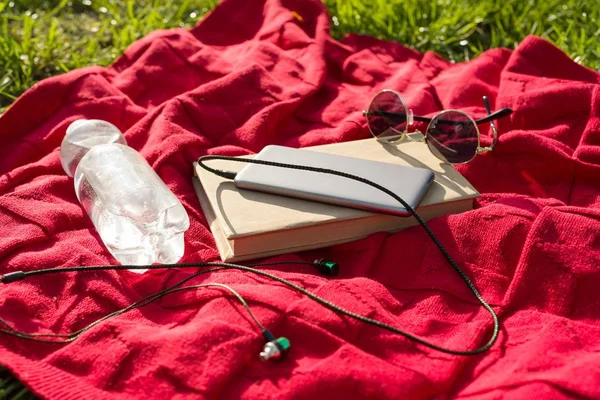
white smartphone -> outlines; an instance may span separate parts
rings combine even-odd
[[[411,215],[397,200],[387,194],[367,184],[350,179],[329,174],[254,164],[247,164],[236,176],[234,182],[238,188],[309,200],[376,212],[401,216]],[[392,164],[281,146],[269,145],[256,155],[255,159],[331,169],[359,176],[375,182],[397,194],[413,208],[417,207],[434,180],[434,173],[428,169]]]

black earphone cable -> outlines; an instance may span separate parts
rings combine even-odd
[[[218,287],[226,289],[235,296],[246,310],[253,321],[263,334],[267,330],[258,320],[252,311],[245,299],[234,289],[231,286],[220,283],[207,283],[185,286],[181,286],[186,282],[200,275],[225,269],[223,266],[206,270],[199,271],[164,289],[158,292],[145,297],[133,303],[126,307],[111,313],[93,322],[81,329],[70,333],[62,334],[26,333],[18,330],[13,327],[5,320],[0,317],[0,322],[9,329],[0,329],[0,332],[30,340],[47,343],[56,343],[60,344],[72,342],[85,332],[102,322],[108,319],[125,313],[133,309],[142,307],[156,300],[169,294],[187,290],[210,287]],[[53,339],[43,339],[45,338],[55,338]]]
[[[206,270],[198,271],[163,290],[138,300],[126,307],[111,313],[92,322],[79,330],[64,334],[28,333],[20,331],[11,326],[6,320],[0,317],[0,323],[9,329],[0,328],[0,332],[21,338],[44,343],[69,343],[75,340],[82,334],[95,326],[108,319],[125,313],[133,309],[144,306],[164,296],[177,291],[209,286],[219,286],[224,287],[237,297],[248,312],[250,316],[265,338],[274,337],[258,320],[252,312],[246,301],[232,288],[218,283],[188,286],[179,288],[183,284],[200,275],[225,269],[232,269],[221,263],[206,262],[202,263],[189,263],[158,265],[135,266],[131,265],[111,266],[91,266],[44,269],[24,272],[18,271],[0,276],[0,282],[7,284],[32,276],[70,272],[86,272],[110,270],[155,269],[214,267]],[[303,261],[285,260],[278,262],[267,262],[248,264],[252,266],[269,266],[285,264],[317,266],[323,272],[322,268],[328,260],[317,260],[313,262]],[[337,270],[328,270],[329,273],[336,273]],[[56,339],[43,339],[45,338],[58,338]]]
[[[87,330],[107,319],[124,313],[134,308],[141,307],[166,295],[177,291],[209,286],[219,286],[228,290],[238,298],[247,310],[268,341],[276,338],[260,324],[243,298],[231,288],[221,284],[204,284],[181,287],[181,285],[200,274],[227,269],[235,269],[249,272],[272,279],[305,295],[326,308],[354,319],[393,332],[422,345],[441,352],[454,355],[476,355],[484,352],[491,348],[497,339],[499,331],[499,320],[493,309],[483,298],[470,280],[449,254],[415,210],[397,195],[384,187],[361,177],[334,170],[260,160],[243,159],[221,156],[203,156],[198,161],[199,165],[211,172],[228,179],[235,179],[235,172],[218,170],[207,166],[202,162],[214,159],[251,163],[330,174],[356,180],[381,190],[401,203],[426,231],[446,259],[462,278],[482,306],[491,314],[493,321],[492,335],[486,344],[473,350],[460,350],[448,349],[432,343],[383,322],[351,312],[289,281],[267,272],[252,267],[288,264],[296,264],[317,266],[321,271],[331,275],[337,273],[337,264],[332,268],[333,263],[327,260],[303,261],[279,261],[249,264],[248,266],[217,262],[196,262],[156,265],[85,266],[44,269],[29,271],[17,271],[5,274],[0,277],[0,282],[7,284],[33,276],[40,275],[73,272],[114,270],[159,269],[213,267],[207,270],[201,270],[187,277],[170,287],[135,302],[129,306],[114,312],[93,322],[80,330],[67,334],[30,334],[18,331],[12,327],[4,320],[0,319],[1,323],[10,329],[0,329],[0,332],[26,339],[50,343],[70,343]],[[64,340],[53,340],[44,338],[64,338]]]
[[[156,293],[147,296],[133,303],[126,307],[108,314],[101,318],[94,321],[83,328],[69,333],[63,334],[28,333],[17,330],[13,327],[5,320],[0,317],[0,322],[10,329],[8,330],[0,328],[0,332],[30,340],[47,343],[69,343],[77,339],[80,335],[102,322],[108,319],[125,313],[133,309],[141,307],[148,304],[169,293],[176,288],[199,275],[221,270],[225,268],[218,267],[210,269],[199,271],[185,278],[171,286]],[[62,340],[40,339],[37,338],[65,338]]]
[[[199,157],[197,162],[200,167],[212,173],[227,179],[235,179],[236,173],[231,171],[225,171],[209,167],[205,162],[212,160],[221,160],[270,166],[312,172],[334,175],[357,181],[373,187],[389,195],[401,204],[417,221],[423,228],[447,261],[459,275],[479,302],[491,315],[493,322],[493,330],[491,338],[485,345],[474,350],[460,351],[447,349],[428,342],[415,336],[392,327],[385,329],[391,330],[425,346],[447,353],[459,355],[470,355],[482,353],[492,347],[496,340],[499,332],[499,318],[493,309],[483,298],[472,282],[443,246],[425,222],[415,210],[400,197],[390,190],[365,178],[351,174],[325,168],[290,164],[271,161],[213,155]],[[383,328],[382,323],[371,319],[347,312],[338,311],[357,319],[374,324]],[[305,294],[314,300],[320,302],[307,293]],[[338,307],[330,303],[329,306]]]
[[[191,262],[189,263],[164,264],[142,265],[144,266],[135,265],[118,265],[114,266],[110,265],[88,266],[68,267],[40,269],[29,271],[14,271],[0,276],[0,283],[10,283],[24,279],[32,276],[41,275],[63,273],[88,271],[86,272],[112,270],[161,269],[188,268],[207,267],[219,267],[226,264],[218,262]],[[283,265],[287,264],[296,265],[305,265],[316,266],[318,259],[314,262],[304,261],[299,261],[285,260],[274,262],[263,262],[248,264],[248,267]],[[194,274],[187,279],[194,277]]]
[[[475,355],[487,351],[493,344],[496,338],[493,337],[483,346],[473,350],[458,350],[448,349],[428,342],[416,336],[385,323],[355,313],[336,305],[289,281],[267,272],[246,266],[234,264],[213,262],[204,262],[194,263],[189,263],[156,265],[154,269],[161,267],[165,269],[180,268],[217,267],[195,273],[174,285],[164,290],[144,298],[123,309],[114,312],[92,323],[81,330],[68,334],[20,334],[28,336],[15,335],[11,332],[0,329],[1,332],[33,340],[30,336],[59,337],[67,336],[71,339],[59,342],[66,343],[73,341],[82,333],[103,321],[107,319],[124,313],[130,310],[147,304],[161,297],[174,288],[203,273],[227,269],[233,269],[245,271],[266,277],[281,283],[305,295],[314,301],[331,310],[362,322],[373,325],[405,337],[412,341],[441,352],[456,355]],[[86,267],[76,267],[49,269],[25,272],[25,276],[48,274],[65,272],[111,270],[113,266],[88,266]],[[147,266],[123,265],[116,269],[146,269]],[[309,264],[313,265],[317,263],[288,261],[284,264]],[[253,265],[258,266],[275,265],[276,262],[254,263]],[[55,343],[55,341],[39,340],[44,342]]]

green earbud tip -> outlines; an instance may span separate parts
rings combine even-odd
[[[333,261],[326,261],[325,263],[325,267],[329,270],[329,274],[332,275],[338,275],[339,271],[339,269],[338,264]]]
[[[276,340],[277,343],[283,351],[288,351],[291,346],[290,342],[287,338],[283,337],[281,337],[277,339]]]
[[[334,276],[338,275],[339,271],[339,267],[337,263],[333,261],[326,259],[322,258],[324,259],[315,259],[314,263],[321,272],[322,273],[329,276]]]

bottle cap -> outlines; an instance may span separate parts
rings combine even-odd
[[[76,170],[77,166],[84,155],[93,147],[97,145],[104,144],[116,143],[128,145],[121,131],[114,125],[108,122],[101,120],[91,120],[79,119],[70,124],[66,131],[66,134],[61,144],[60,153],[61,164],[68,176],[73,177]]]

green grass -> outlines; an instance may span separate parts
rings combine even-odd
[[[460,1],[444,0],[431,1],[419,0],[390,1],[386,0],[363,1],[328,0],[332,16],[334,36],[340,36],[348,32],[355,32],[398,41],[421,52],[432,50],[452,61],[468,60],[490,48],[501,47],[513,48],[526,36],[532,34],[547,38],[565,51],[577,62],[598,70],[600,69],[600,42],[596,39],[600,33],[600,8],[597,0],[464,0]],[[368,3],[377,3],[374,7]]]
[[[535,34],[549,39],[565,51],[577,62],[598,70],[600,66],[600,42],[596,39],[600,34],[600,8],[595,0],[466,0],[462,1],[440,0],[325,0],[331,15],[332,36],[339,38],[350,32],[373,35],[380,38],[395,40],[420,51],[432,50],[453,61],[469,60],[488,48],[499,47],[514,48],[526,35]],[[178,26],[190,27],[217,4],[217,0],[126,1],[112,0],[0,0],[0,111],[36,82],[44,78],[87,65],[108,65],[132,42],[153,30]]]
[[[190,27],[216,4],[216,0],[191,1],[187,0],[174,1],[66,0],[0,0],[0,108],[8,106],[13,100],[39,80],[77,68],[92,65],[108,65],[130,44],[153,30],[178,26]]]
[[[453,61],[467,60],[492,47],[514,48],[526,35],[533,34],[549,39],[565,51],[577,62],[600,71],[600,9],[596,0],[465,0],[461,1],[437,0],[325,0],[330,12],[332,36],[340,38],[347,33],[369,34],[384,39],[394,40],[420,51],[432,50]],[[175,27],[191,27],[216,4],[218,0],[125,0],[0,0],[0,112],[7,107],[21,94],[39,80],[77,68],[92,65],[108,65],[135,40],[156,29]],[[4,369],[0,374],[0,398],[18,398],[27,399],[31,396],[15,378]]]
[[[18,380],[14,377],[6,370],[0,370],[0,399],[25,400],[29,400],[37,398]]]
[[[459,61],[471,59],[486,49],[499,46],[513,48],[527,35],[534,34],[547,38],[564,50],[576,61],[597,70],[600,69],[600,42],[596,38],[600,33],[600,8],[595,0],[545,0],[535,1],[513,0],[434,0],[429,2],[425,0],[325,0],[330,11],[333,37],[339,38],[350,32],[372,35],[381,38],[395,40],[421,51],[432,50],[453,61]],[[126,1],[112,0],[0,0],[0,110],[6,107],[17,97],[36,82],[44,78],[87,65],[108,65],[132,42],[153,30],[178,26],[190,27],[217,4],[217,0]]]

